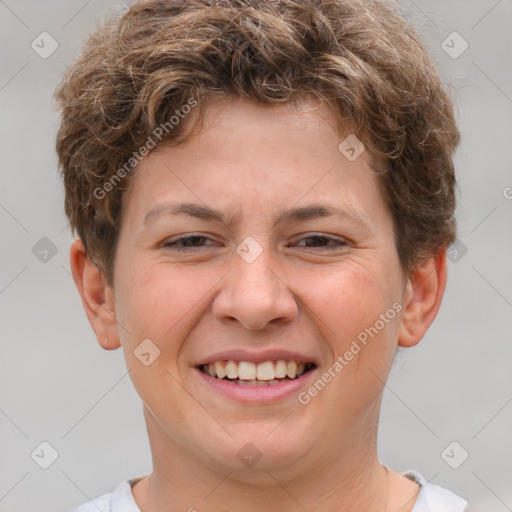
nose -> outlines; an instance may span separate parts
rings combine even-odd
[[[247,329],[254,330],[262,330],[269,324],[285,323],[294,319],[298,312],[297,302],[275,260],[271,256],[270,248],[264,246],[261,254],[252,262],[246,261],[235,252],[233,256],[233,268],[222,281],[222,287],[213,302],[213,314],[221,322],[237,320]]]

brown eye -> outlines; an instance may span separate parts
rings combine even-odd
[[[312,235],[302,238],[299,242],[305,241],[306,245],[302,247],[314,248],[318,248],[322,250],[327,249],[333,249],[341,247],[348,245],[345,240],[321,235]]]
[[[204,242],[207,240],[211,240],[207,236],[195,235],[194,236],[182,237],[177,239],[173,241],[166,242],[163,247],[169,247],[173,249],[180,250],[187,249],[185,248],[203,247],[205,246]]]

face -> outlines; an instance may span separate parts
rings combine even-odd
[[[336,451],[368,442],[376,426],[383,385],[396,348],[406,284],[394,241],[393,222],[380,191],[369,152],[365,151],[353,162],[337,147],[351,133],[338,134],[333,113],[312,101],[300,109],[290,106],[264,107],[241,99],[210,106],[204,124],[183,144],[158,148],[141,162],[123,201],[123,216],[116,255],[113,291],[120,340],[133,383],[144,402],[149,431],[170,451],[179,449],[195,456],[205,464],[221,468],[242,468],[245,455],[260,457],[258,468],[311,468],[332,458]]]

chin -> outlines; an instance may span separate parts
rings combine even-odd
[[[223,431],[222,438],[212,439],[204,449],[203,453],[208,454],[210,459],[215,461],[216,465],[222,466],[223,473],[232,471],[237,474],[240,479],[254,482],[254,478],[261,479],[266,482],[269,477],[266,471],[284,469],[300,462],[311,449],[312,440],[315,436],[306,429],[302,429],[297,425],[294,429],[293,421],[280,419],[266,422],[252,421],[235,426],[231,425],[229,429],[232,437]]]

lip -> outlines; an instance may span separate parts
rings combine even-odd
[[[225,351],[218,352],[204,358],[193,365],[197,367],[206,364],[214,363],[218,361],[227,361],[232,360],[237,362],[244,361],[251,362],[256,364],[268,361],[275,361],[279,360],[294,361],[298,363],[312,363],[319,367],[318,361],[313,357],[294,351],[272,349],[256,352],[252,352],[242,349],[234,349]]]
[[[302,389],[307,387],[310,381],[317,372],[318,368],[316,366],[298,378],[275,385],[271,386],[242,386],[222,379],[218,379],[202,372],[199,368],[192,368],[209,388],[213,392],[238,401],[248,403],[266,403],[273,402],[287,398],[293,395],[297,395]]]

